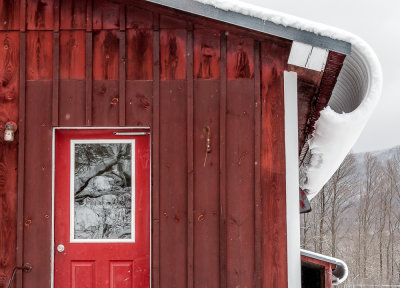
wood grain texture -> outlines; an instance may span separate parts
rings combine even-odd
[[[187,147],[186,142],[187,138],[187,113],[186,84],[184,80],[168,80],[160,82],[160,197],[160,283],[166,287],[187,288],[187,195]]]
[[[126,92],[127,96],[125,110],[126,108],[126,126],[135,126],[152,127],[152,119],[154,111],[153,104],[154,99],[153,94],[153,85],[152,81],[136,80],[128,80],[126,83]]]
[[[220,75],[220,36],[219,31],[215,31],[207,29],[196,29],[194,32],[194,77],[197,79],[219,79]]]
[[[17,180],[18,162],[17,157],[18,153],[18,142],[4,142],[3,137],[5,125],[9,120],[18,123],[19,83],[19,66],[20,62],[19,55],[19,32],[0,32],[0,79],[1,83],[0,98],[0,133],[1,137],[0,142],[0,219],[1,226],[0,231],[0,287],[6,287],[9,275],[16,264],[17,218],[16,220],[17,208]]]
[[[59,125],[62,127],[66,127],[85,126],[85,79],[61,79],[60,82],[59,117]]]
[[[227,287],[254,287],[254,274],[255,270],[254,263],[254,180],[254,81],[251,79],[238,79],[227,82],[227,109],[226,132],[226,155],[227,199],[226,205],[227,213]],[[255,62],[252,58],[248,60]]]
[[[254,226],[255,231],[254,254],[255,265],[254,288],[262,288],[262,214],[262,202],[261,179],[261,63],[260,42],[256,41],[254,47],[254,53],[255,57],[254,62],[254,75],[254,125],[254,182]]]
[[[103,80],[93,80],[93,100],[92,104],[93,126],[105,127],[114,127],[118,126],[118,118],[119,86],[119,81]]]
[[[126,28],[129,29],[152,29],[153,27],[153,13],[150,11],[152,10],[142,9],[132,5],[128,5],[126,8]]]
[[[27,80],[47,80],[52,79],[53,73],[53,64],[52,66],[53,58],[53,33],[46,31],[29,31],[27,35],[26,70],[27,76],[26,75]]]
[[[224,31],[221,34],[221,49],[220,72],[220,117],[219,121],[220,129],[220,147],[219,145],[220,152],[219,171],[220,169],[219,202],[220,220],[219,227],[220,232],[219,239],[219,251],[220,287],[223,288],[227,287],[227,239],[226,216],[226,180],[227,182],[226,173],[226,124],[227,102],[227,79],[226,75],[227,55],[227,38]]]
[[[20,14],[20,1],[10,0],[3,0],[1,1],[0,2],[0,30],[19,30]]]
[[[85,54],[86,43],[85,36],[85,31],[61,31],[60,34],[60,67],[59,65],[61,79],[85,79],[85,67],[86,63]]]
[[[193,96],[194,92],[193,79],[193,30],[187,30],[187,45],[186,49],[188,52],[186,55],[186,62],[187,66],[186,68],[187,74],[186,78],[187,112],[187,200],[187,220],[188,224],[187,229],[187,288],[193,288],[194,282],[194,269],[193,265],[194,247],[194,229],[193,225],[194,203],[194,170],[193,141],[194,103]]]
[[[246,38],[242,36],[231,34],[229,34],[227,42],[228,51],[227,54],[227,79],[229,80],[245,78],[254,78],[254,40],[250,38]]]
[[[19,61],[20,65],[19,74],[19,113],[18,126],[19,126],[18,139],[19,143],[18,148],[18,180],[17,203],[17,213],[16,217],[17,221],[17,231],[16,254],[16,259],[17,263],[23,263],[24,229],[23,223],[24,221],[24,210],[20,208],[24,206],[24,186],[25,164],[25,117],[25,89],[26,69],[25,71],[26,63],[26,32],[20,32],[20,52]],[[18,274],[16,277],[17,287],[22,288],[23,285],[22,274]]]
[[[27,30],[53,30],[54,20],[54,0],[45,0],[47,1],[39,0],[27,0],[27,6],[26,10],[27,20]]]
[[[52,81],[46,80],[26,81],[26,119],[25,152],[25,173],[24,228],[24,262],[30,263],[36,269],[32,269],[31,273],[23,273],[23,279],[25,287],[49,287],[49,278],[42,275],[50,275],[51,239],[51,185],[52,174],[51,155],[52,132],[51,127],[51,117]]]
[[[195,80],[194,83],[194,149],[194,240],[194,287],[198,288],[205,287],[220,287],[219,240],[220,213],[219,204],[219,192],[220,178],[219,174],[220,158],[220,128],[220,80]],[[210,128],[210,136],[211,152],[207,154],[207,134],[204,130],[205,126]]]
[[[152,284],[154,288],[160,288],[160,168],[159,170],[160,164],[160,68],[159,57],[160,53],[159,36],[159,15],[155,13],[153,16],[153,25],[154,29],[153,36],[153,70],[152,93],[153,97],[152,122],[152,165],[153,169],[152,174],[152,262],[152,274]]]
[[[86,1],[78,0],[70,0],[66,1],[61,1],[60,18],[60,29],[70,29],[68,30],[77,29],[86,29],[86,13],[87,5]]]
[[[119,70],[119,37],[117,30],[102,30],[94,33],[93,38],[93,80],[118,80]]]
[[[60,53],[60,36],[59,32],[54,32],[53,35],[53,62],[52,60],[53,67],[52,69],[53,73],[52,77],[53,81],[52,98],[52,126],[57,127],[59,122],[59,81]]]
[[[149,29],[127,29],[126,34],[126,49],[127,57],[126,61],[127,65],[127,79],[132,80],[151,80],[153,72],[152,73],[153,63],[153,31]]]
[[[262,101],[262,121],[261,172],[262,197],[263,211],[262,221],[263,231],[263,250],[262,254],[263,262],[263,288],[269,287],[276,288],[287,287],[287,259],[286,218],[286,180],[285,149],[284,110],[283,72],[286,68],[286,65],[291,45],[290,41],[281,40],[280,42],[276,41],[264,41],[261,45],[262,93],[261,97]]]
[[[181,29],[177,30],[167,29],[161,29],[160,34],[160,48],[161,80],[186,79],[186,41],[187,39],[186,30]]]
[[[105,0],[93,0],[93,30],[112,29],[118,29],[120,25],[120,4]]]

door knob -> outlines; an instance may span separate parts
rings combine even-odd
[[[57,251],[61,253],[61,251],[62,253],[65,249],[64,245],[60,244],[57,246]]]

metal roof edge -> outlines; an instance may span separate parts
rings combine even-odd
[[[147,0],[145,1],[160,5],[209,18],[249,29],[283,38],[296,41],[348,55],[351,53],[351,44],[345,41],[333,39],[329,37],[320,35],[307,31],[300,30],[293,27],[281,25],[258,18],[231,11],[226,11],[216,7],[191,0]]]

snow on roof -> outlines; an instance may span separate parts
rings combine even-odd
[[[314,33],[334,39],[348,42],[352,44],[351,55],[347,56],[327,107],[320,112],[320,118],[316,121],[314,133],[309,141],[310,160],[299,169],[302,179],[300,185],[310,199],[316,195],[338,168],[357,140],[379,100],[382,87],[382,71],[378,58],[372,49],[364,40],[353,34],[343,30],[258,6],[236,0],[194,0],[206,4],[211,5],[217,8],[254,17],[280,25]]]

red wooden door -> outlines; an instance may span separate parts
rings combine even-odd
[[[107,287],[118,288],[149,287],[150,277],[150,145],[148,134],[128,130],[80,129],[63,130],[56,130],[55,137],[54,233],[54,287],[98,288]]]

